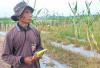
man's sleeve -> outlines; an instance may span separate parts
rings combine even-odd
[[[40,33],[38,31],[38,38],[37,49],[36,47],[37,51],[43,50],[42,44],[40,43],[42,43],[41,40]]]
[[[7,34],[4,41],[3,46],[2,59],[7,63],[13,66],[18,66],[22,64],[20,62],[21,56],[14,56],[12,52],[13,46],[13,39],[10,37],[12,36]]]

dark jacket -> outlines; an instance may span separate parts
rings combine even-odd
[[[23,57],[32,56],[33,56],[35,51],[38,51],[43,49],[42,45],[41,44],[41,40],[40,35],[37,29],[33,27],[30,27],[30,25],[28,25],[28,29],[26,30],[18,24],[16,26],[9,31],[6,35],[3,46],[3,51],[2,58],[4,61],[12,66],[14,67],[12,68],[40,68],[40,66],[39,61],[36,61],[35,64],[34,62],[32,66],[29,66],[24,63],[21,62]],[[37,47],[32,51],[32,46],[33,46]]]

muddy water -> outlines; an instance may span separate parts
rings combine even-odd
[[[66,65],[61,64],[57,61],[52,59],[49,57],[45,55],[43,55],[43,59],[41,61],[40,59],[40,64],[41,68],[69,68],[69,66],[64,66]],[[0,36],[1,36],[5,37],[6,33],[4,32],[0,32]],[[71,68],[71,67],[70,66],[70,68]]]

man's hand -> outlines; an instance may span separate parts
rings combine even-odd
[[[34,62],[40,59],[42,56],[38,56],[34,55],[32,58],[33,63]]]
[[[35,55],[39,52],[37,50],[32,58],[33,62],[34,62],[40,59],[42,56],[37,56]]]
[[[32,58],[33,57],[25,57],[24,61],[26,65],[27,64],[29,66],[31,66],[33,62],[31,61],[33,61]]]

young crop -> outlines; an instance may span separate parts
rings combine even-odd
[[[77,1],[75,2],[71,5],[68,1],[69,6],[71,10],[74,15],[73,21],[73,25],[75,34],[75,45],[77,43],[78,37],[78,31],[76,25],[75,17],[77,12]]]
[[[95,39],[94,40],[93,28],[92,23],[93,25],[94,19],[91,15],[90,8],[92,1],[86,0],[88,1],[85,1],[86,6],[88,15],[87,18],[87,39],[89,44],[92,50],[93,48],[91,40],[92,41],[93,39],[94,44],[95,44],[97,49],[99,50],[99,48]]]
[[[43,54],[47,49],[43,49],[45,50],[42,50],[38,52],[37,52],[36,56],[42,56]]]

